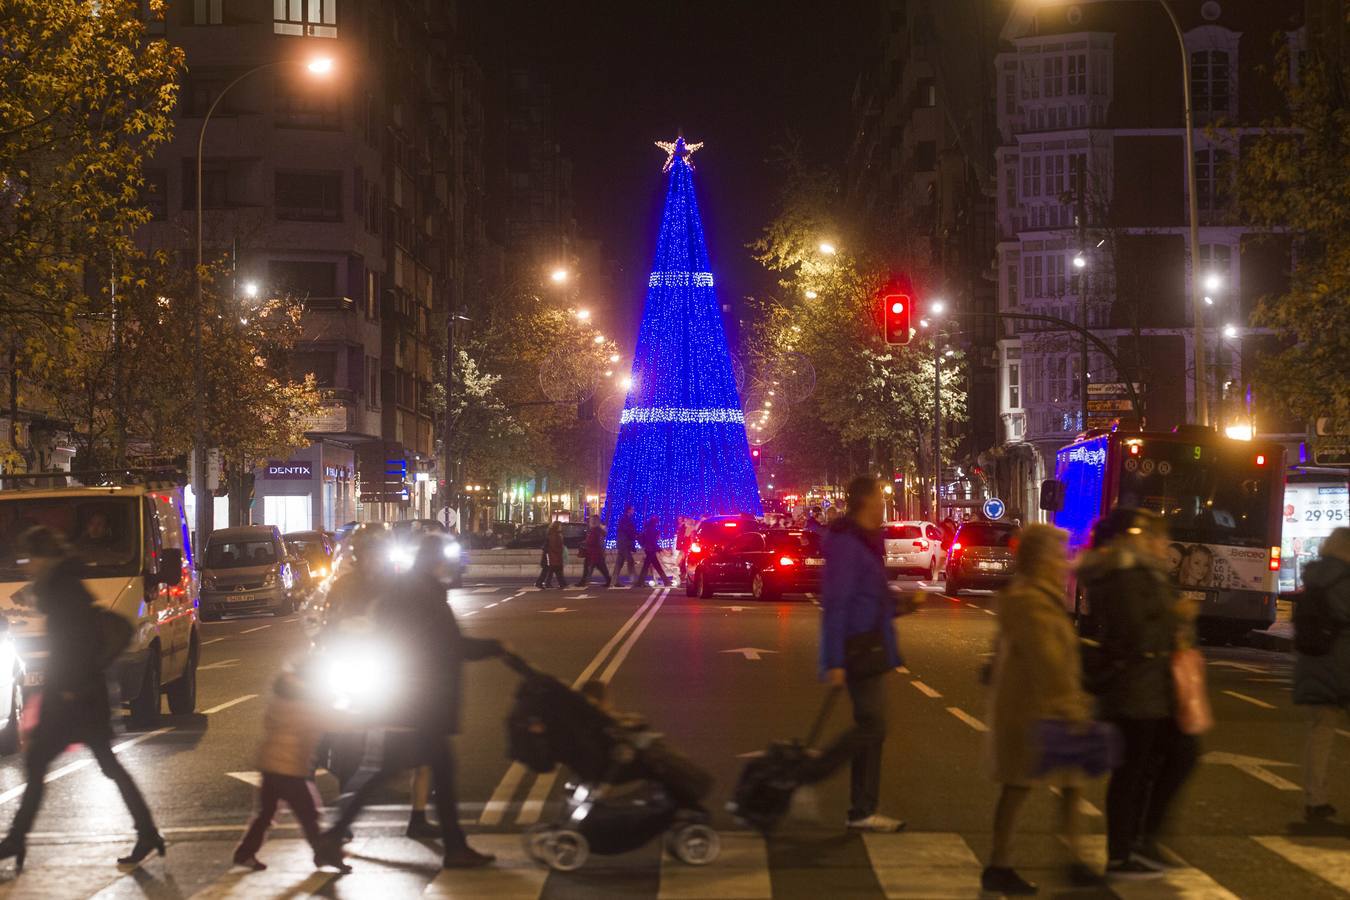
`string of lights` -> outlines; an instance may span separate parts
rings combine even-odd
[[[639,525],[655,515],[663,542],[672,540],[679,517],[748,513],[758,516],[762,508],[746,435],[745,418],[735,382],[696,197],[688,154],[699,145],[687,145],[681,139],[660,145],[667,153],[668,184],[653,266],[631,370],[631,381],[609,477],[605,513],[611,546],[618,521],[628,504],[634,505]]]

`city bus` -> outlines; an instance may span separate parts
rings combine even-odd
[[[1201,427],[1182,427],[1172,432],[1114,432],[1086,436],[1056,452],[1055,479],[1042,485],[1042,508],[1053,513],[1053,523],[1069,532],[1070,554],[1075,555],[1088,546],[1092,524],[1113,508],[1148,508],[1164,516],[1169,530],[1168,561],[1172,579],[1184,595],[1199,603],[1198,627],[1207,637],[1238,638],[1253,629],[1265,629],[1275,621],[1281,553],[1282,510],[1285,466],[1283,446],[1268,442],[1233,440]],[[1075,590],[1070,593],[1076,616],[1085,613],[1081,593]]]

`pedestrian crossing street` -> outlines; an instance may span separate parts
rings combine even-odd
[[[577,873],[554,873],[527,858],[518,833],[473,834],[472,845],[499,857],[494,867],[470,871],[437,871],[437,846],[390,836],[359,836],[347,849],[352,875],[314,871],[308,847],[283,826],[259,855],[269,866],[262,873],[227,867],[232,839],[172,840],[167,859],[153,859],[136,872],[120,873],[108,863],[119,843],[34,846],[28,866],[18,879],[0,880],[0,898],[173,896],[215,900],[229,898],[374,897],[385,900],[408,897],[550,900],[554,898],[652,898],[656,900],[770,900],[782,897],[921,899],[979,898],[980,856],[964,836],[956,833],[905,833],[893,835],[815,835],[809,838],[766,838],[749,832],[723,832],[721,858],[707,867],[689,867],[660,852],[659,843],[619,858],[594,857]],[[1272,875],[1267,885],[1290,884],[1293,874],[1318,880],[1313,896],[1350,896],[1350,837],[1257,836],[1244,839],[1251,854],[1268,854],[1259,864]],[[1177,868],[1161,880],[1110,885],[1109,889],[1077,891],[1074,896],[1203,900],[1290,895],[1281,890],[1259,890],[1228,884],[1197,868]],[[1022,866],[1023,874],[1043,883],[1043,894],[1067,889],[1057,860]],[[1102,863],[1104,838],[1089,838],[1089,853]]]

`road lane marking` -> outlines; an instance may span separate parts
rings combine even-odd
[[[947,707],[947,711],[956,718],[969,726],[978,732],[986,732],[990,729],[980,720],[957,707]]]
[[[1350,731],[1345,730],[1341,729],[1337,729],[1336,733],[1346,738],[1350,738]]]
[[[1219,751],[1211,751],[1204,754],[1200,761],[1208,764],[1229,765],[1242,772],[1264,782],[1278,790],[1292,792],[1303,790],[1300,786],[1269,771],[1268,767],[1292,767],[1296,764],[1239,754]]]
[[[510,834],[474,835],[473,842],[475,849],[494,854],[498,860],[494,865],[477,869],[441,870],[422,892],[422,897],[463,898],[491,898],[495,900],[537,900],[543,893],[550,870],[527,857],[519,836]],[[590,895],[583,887],[576,896]]]
[[[564,607],[559,607],[549,610],[541,610],[540,612],[547,614],[554,614],[569,613],[577,610]]]
[[[49,771],[43,780],[48,784],[67,775],[92,765],[95,761],[91,755],[54,770]],[[174,726],[168,726],[142,734],[113,745],[112,752],[118,754],[138,744],[174,730]],[[0,805],[22,795],[26,787],[26,783],[17,785],[0,794]]]
[[[657,592],[657,597],[642,620],[630,631],[599,678],[602,683],[608,684],[656,615],[670,593],[671,588],[665,588]],[[539,821],[542,811],[543,805],[558,777],[558,769],[537,776],[516,819],[517,825],[532,825]],[[574,690],[582,683],[579,678],[579,683],[574,685]]]
[[[741,654],[746,660],[757,661],[763,659],[762,654],[773,654],[779,652],[762,648],[744,647],[740,648],[730,649],[719,651],[723,654]]]
[[[873,872],[886,898],[947,897],[977,897],[982,865],[962,836],[950,833],[919,833],[877,834],[865,833],[862,837]]]
[[[1227,695],[1264,709],[1276,709],[1276,706],[1254,697],[1231,690],[1224,690],[1223,693]]]
[[[512,762],[487,802],[477,824],[494,827],[500,823],[526,772],[525,766],[518,762]],[[653,590],[642,604],[602,647],[574,682],[573,690],[588,680],[623,638],[655,601],[658,592]]]
[[[899,666],[894,670],[898,673],[903,674],[910,674],[910,670],[904,666]]]
[[[1254,665],[1224,660],[1211,660],[1208,664],[1215,667],[1224,667],[1262,675],[1271,674],[1271,670],[1267,667],[1263,667]]]
[[[1303,870],[1350,893],[1350,863],[1347,859],[1344,840],[1331,837],[1305,839],[1297,842],[1283,836],[1252,836],[1253,840]]]
[[[256,694],[246,694],[203,711],[202,715],[210,715],[255,698],[259,695]]]
[[[272,627],[272,623],[262,625],[239,632],[240,635],[251,633]]]
[[[204,641],[200,642],[200,646],[204,646],[225,640],[225,637],[217,637]]]
[[[237,658],[232,658],[205,665],[199,665],[197,669],[198,672],[216,669],[232,668],[238,665],[241,660]]]
[[[942,694],[919,680],[914,680],[910,682],[913,687],[930,698],[941,698]]]
[[[1156,900],[1160,898],[1203,898],[1207,900],[1241,900],[1238,896],[1224,888],[1205,873],[1187,864],[1186,868],[1167,869],[1161,878],[1138,881],[1112,881],[1109,886],[1110,893],[1122,900]],[[1106,839],[1104,835],[1084,835],[1081,841],[1086,856],[1092,865],[1100,871],[1106,863]],[[1179,855],[1172,853],[1181,862],[1186,862]]]
[[[981,608],[981,611],[985,613],[986,615],[995,616],[997,615],[996,611],[984,608]]]

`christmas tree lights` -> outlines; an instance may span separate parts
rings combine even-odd
[[[663,544],[672,541],[678,517],[762,512],[746,434],[746,421],[737,391],[694,190],[689,155],[701,145],[677,141],[657,143],[668,155],[663,171],[669,172],[665,205],[631,373],[631,381],[609,477],[606,508],[609,542],[614,540],[617,522],[627,505],[634,505],[640,528],[649,516],[657,516]]]

